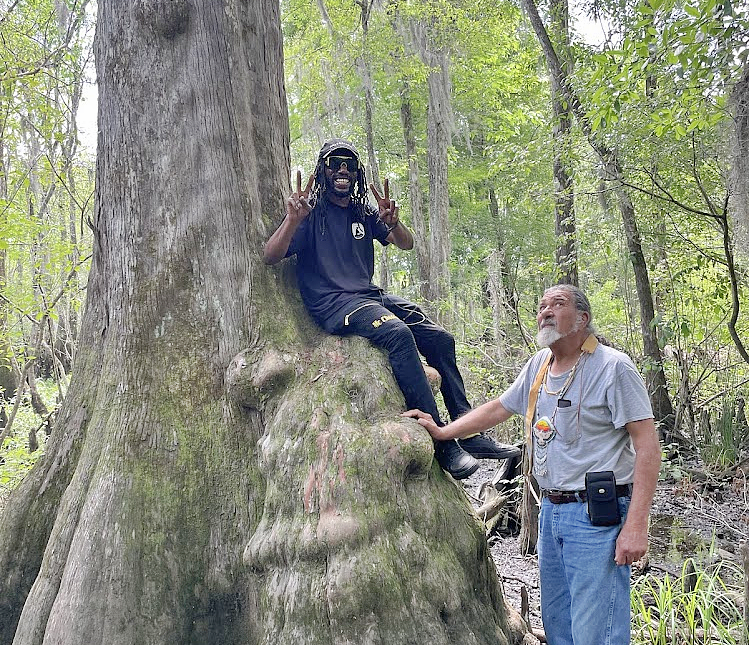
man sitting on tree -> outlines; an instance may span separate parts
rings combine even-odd
[[[420,360],[419,351],[441,376],[441,391],[451,420],[470,410],[462,378],[456,364],[455,340],[445,329],[431,321],[417,305],[386,292],[372,283],[374,268],[374,238],[384,245],[391,243],[404,250],[413,249],[414,241],[411,231],[399,220],[398,207],[390,198],[387,178],[384,185],[384,197],[371,185],[378,209],[366,203],[365,170],[356,148],[349,141],[334,139],[325,143],[320,151],[316,167],[305,188],[301,189],[301,172],[297,172],[297,190],[286,200],[286,217],[265,245],[264,259],[267,264],[276,264],[285,257],[297,254],[297,279],[303,302],[313,319],[327,332],[339,335],[358,334],[387,351],[396,380],[404,395],[407,407],[425,410],[441,425],[436,403]],[[457,479],[467,478],[478,469],[477,458],[504,459],[518,455],[518,448],[499,444],[483,433],[459,440],[435,441],[435,455],[439,465]]]

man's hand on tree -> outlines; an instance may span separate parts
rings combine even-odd
[[[370,184],[370,188],[377,202],[379,211],[379,217],[387,227],[391,230],[398,224],[399,218],[399,208],[396,204],[395,200],[391,200],[389,194],[389,182],[387,178],[384,181],[384,196],[380,195],[374,184]]]
[[[412,409],[401,414],[401,416],[408,417],[416,419],[418,423],[424,427],[435,440],[444,440],[443,433],[443,428],[437,425],[431,415],[420,410],[416,409]]]
[[[304,190],[301,187],[301,171],[297,169],[296,182],[296,191],[290,195],[286,202],[286,212],[288,217],[297,224],[301,222],[311,211],[311,207],[308,200],[311,189],[314,182],[314,174],[310,175],[308,182]]]

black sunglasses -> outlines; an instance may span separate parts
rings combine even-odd
[[[358,170],[359,164],[358,160],[356,158],[349,156],[341,156],[331,155],[325,158],[325,166],[331,169],[334,173],[339,171],[344,164],[346,165],[346,170],[353,173]]]

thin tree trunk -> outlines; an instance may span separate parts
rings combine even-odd
[[[77,181],[73,166],[73,159],[77,151],[78,143],[77,117],[83,89],[83,78],[79,78],[75,84],[71,96],[71,109],[70,120],[67,125],[67,133],[62,148],[62,154],[64,161],[64,176],[66,180],[68,195],[68,218],[67,227],[63,229],[63,237],[70,246],[69,265],[74,268],[79,266],[81,260],[78,245],[77,222],[83,218],[82,208],[77,199]],[[60,377],[69,372],[72,364],[73,354],[76,344],[78,329],[77,309],[71,303],[72,298],[69,296],[64,299],[65,309],[58,325],[58,341],[53,347],[53,351],[63,369],[63,374],[57,375]],[[81,287],[77,270],[70,282],[71,290],[77,299]]]
[[[49,411],[37,389],[36,384],[36,380],[32,374],[27,375],[27,381],[29,388],[32,408],[37,415],[44,417],[49,415]]]
[[[506,359],[507,336],[505,328],[508,324],[508,314],[515,311],[516,305],[513,290],[510,284],[509,272],[506,260],[505,241],[504,231],[502,227],[503,218],[499,206],[494,188],[489,185],[488,192],[488,197],[490,216],[490,221],[495,222],[495,247],[488,259],[488,269],[490,300],[492,312],[493,326],[493,333],[495,340],[495,355],[498,361],[502,362]]]
[[[501,250],[494,249],[487,259],[487,287],[489,298],[489,304],[492,314],[492,331],[494,350],[494,356],[498,362],[502,363],[507,357],[506,349],[507,345],[505,329],[507,305],[504,296],[504,290],[502,284],[502,266],[504,258]]]
[[[427,161],[429,181],[429,278],[428,291],[430,301],[449,301],[450,280],[449,263],[451,251],[451,242],[449,224],[449,204],[447,158],[451,132],[451,109],[449,63],[446,51],[435,48],[427,25],[412,20],[410,24],[411,39],[422,61],[427,67]]]
[[[9,400],[14,397],[18,384],[14,377],[10,362],[7,357],[11,349],[6,340],[7,326],[8,319],[6,302],[0,298],[0,405],[2,405],[2,401]],[[0,290],[4,291],[6,282],[6,253],[5,249],[0,249]],[[4,412],[4,408],[2,408],[0,424],[4,426],[7,419]]]
[[[669,442],[672,435],[674,416],[661,356],[653,324],[654,316],[653,296],[636,220],[634,206],[630,196],[622,181],[623,175],[620,162],[616,154],[598,139],[592,129],[579,99],[569,83],[568,77],[560,63],[533,0],[521,0],[521,4],[529,18],[538,38],[550,71],[556,80],[589,143],[601,160],[606,179],[612,183],[617,199],[634,274],[640,309],[640,324],[644,353],[649,363],[645,376],[656,420],[659,424],[660,437]]]
[[[403,128],[406,156],[408,161],[409,193],[411,216],[415,240],[415,249],[417,261],[419,290],[422,299],[428,300],[429,296],[430,270],[427,227],[424,214],[424,200],[421,185],[417,147],[412,108],[409,95],[410,88],[407,82],[401,87],[401,120]]]
[[[371,182],[380,189],[382,189],[379,166],[375,150],[373,118],[374,99],[372,90],[373,84],[370,66],[369,45],[369,19],[373,4],[368,0],[357,0],[361,10],[361,20],[363,36],[363,53],[359,60],[365,101],[365,126],[368,162],[368,168]],[[389,273],[387,247],[380,247],[379,252],[379,283],[381,287],[387,290],[389,286]]]
[[[449,263],[451,252],[451,240],[449,224],[449,207],[447,157],[450,138],[449,121],[450,103],[448,61],[445,52],[440,52],[433,55],[431,68],[427,76],[428,96],[427,125],[427,151],[429,182],[429,222],[430,244],[430,299],[434,302],[447,300],[450,290],[450,280]]]
[[[745,66],[741,77],[734,87],[732,94],[732,104],[734,120],[733,151],[733,168],[731,177],[733,190],[733,210],[736,221],[737,239],[740,243],[736,246],[745,254],[749,243],[749,61]]]
[[[0,403],[5,400],[9,400],[15,395],[18,385],[8,358],[11,348],[5,339],[8,329],[8,303],[0,297]],[[0,138],[0,197],[3,203],[7,203],[7,173],[5,161],[5,145],[4,138]],[[7,253],[5,248],[0,248],[0,295],[5,292],[7,281]],[[4,407],[0,407],[0,424],[4,427],[7,422],[7,416]]]
[[[643,351],[649,362],[645,375],[655,418],[659,425],[660,438],[668,444],[675,439],[673,435],[674,414],[663,366],[662,356],[653,322],[655,318],[654,302],[645,258],[643,252],[633,204],[630,195],[621,184],[622,173],[618,160],[612,159],[605,167],[607,177],[615,183],[620,213],[622,217],[627,245],[633,269],[640,310],[640,328],[643,341]]]
[[[574,201],[574,185],[570,158],[572,114],[565,97],[553,74],[551,80],[551,95],[554,120],[553,131],[554,152],[553,169],[555,189],[555,232],[557,237],[556,260],[556,268],[559,282],[578,285],[577,241]],[[560,63],[567,73],[571,73],[572,65],[569,41],[569,12],[567,0],[552,0],[550,11],[552,29],[560,54]]]

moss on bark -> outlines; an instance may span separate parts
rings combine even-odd
[[[303,312],[286,268],[270,269],[261,264],[261,248],[280,209],[289,162],[278,2],[271,0],[166,3],[140,0],[99,0],[96,42],[100,140],[94,221],[95,251],[73,383],[49,441],[47,454],[9,502],[0,527],[0,642],[18,645],[167,645],[291,643],[506,643],[508,630],[499,585],[481,528],[459,487],[432,461],[432,441],[415,422],[398,417],[404,403],[383,356],[361,339],[343,340],[319,335]]]
[[[293,382],[281,392],[260,443],[261,468],[267,482],[262,518],[243,556],[257,579],[263,643],[297,643],[303,630],[305,643],[507,643],[507,626],[499,585],[480,525],[463,492],[433,461],[432,441],[416,422],[396,416],[404,402],[382,356],[361,339],[343,340],[326,337]]]

